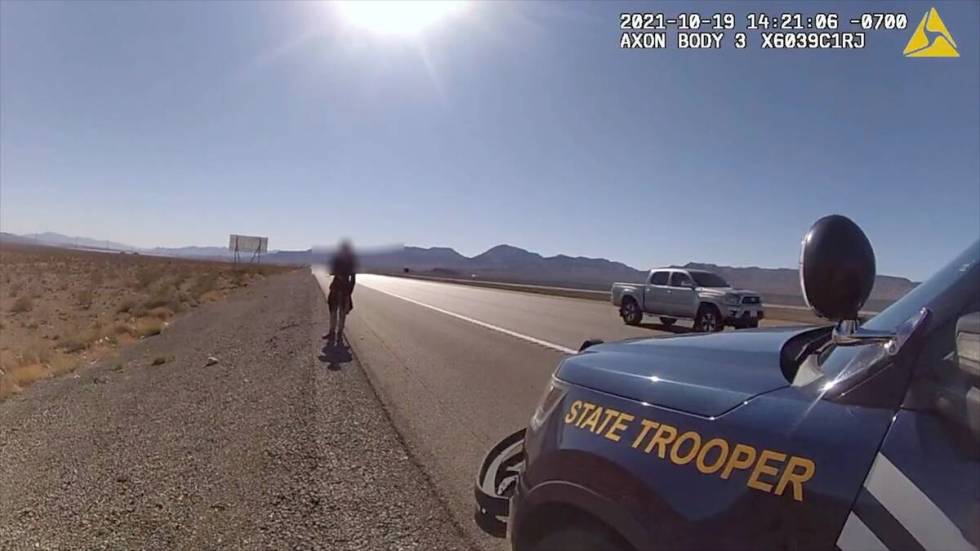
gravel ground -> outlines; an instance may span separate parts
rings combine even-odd
[[[321,350],[326,315],[324,297],[308,272],[302,270],[271,278],[234,293],[229,301],[208,305],[177,320],[162,334],[126,348],[118,359],[82,369],[71,376],[38,383],[19,396],[0,403],[0,549],[216,549],[220,548],[327,549],[467,549],[471,548],[396,433],[359,366],[344,347]],[[211,355],[219,362],[206,366]]]

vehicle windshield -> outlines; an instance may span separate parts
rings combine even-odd
[[[896,302],[863,324],[863,328],[874,331],[895,331],[911,319],[924,307],[930,310],[929,324],[934,327],[941,325],[953,316],[958,315],[964,304],[975,298],[977,291],[976,283],[980,275],[980,241],[976,241],[944,267],[927,280],[917,286]],[[825,379],[834,379],[846,369],[848,373],[859,371],[887,358],[881,344],[871,344],[863,346],[835,347],[827,349],[820,360],[820,370]]]
[[[965,295],[961,297],[959,292],[961,284],[976,280],[980,258],[980,239],[966,249],[943,268],[927,280],[914,288],[900,299],[862,325],[869,330],[893,331],[922,308],[927,307],[933,310],[933,315],[943,318],[955,313],[944,311],[954,307],[958,312],[958,307],[970,297]]]
[[[724,279],[716,274],[709,272],[701,272],[691,271],[690,274],[698,286],[703,287],[730,287],[729,283]]]

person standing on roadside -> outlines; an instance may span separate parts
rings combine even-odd
[[[331,343],[339,344],[343,343],[343,333],[346,315],[353,308],[352,293],[354,288],[357,263],[351,244],[347,239],[341,242],[338,252],[334,256],[331,263],[331,273],[333,277],[329,288],[328,299],[328,305],[330,321],[329,331],[325,337]]]

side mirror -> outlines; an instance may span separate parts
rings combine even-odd
[[[817,220],[805,235],[802,242],[799,270],[800,282],[806,304],[819,316],[836,322],[832,340],[839,345],[851,345],[875,342],[886,344],[886,352],[895,355],[907,339],[926,319],[928,312],[923,310],[907,321],[902,331],[894,332],[865,331],[859,328],[859,312],[869,296],[874,285],[876,274],[876,263],[872,246],[863,231],[850,219],[841,215],[830,215]]]
[[[859,311],[869,296],[875,281],[876,272],[874,252],[865,234],[852,220],[840,215],[830,215],[822,218],[815,222],[803,237],[799,267],[800,282],[806,303],[818,316],[837,322],[845,320],[857,320]]]

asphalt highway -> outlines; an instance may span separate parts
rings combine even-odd
[[[635,337],[661,337],[688,331],[689,322],[668,330],[652,322],[634,328],[623,324],[611,303],[402,278],[363,274],[358,276],[353,311],[347,321],[346,338],[379,394],[411,452],[429,476],[461,526],[480,548],[500,549],[500,542],[483,535],[472,522],[473,504],[472,489],[476,471],[485,451],[507,434],[525,426],[554,369],[562,358],[576,351],[584,339],[597,338],[609,341]],[[330,278],[323,270],[313,269],[324,291]],[[765,326],[788,323],[765,319]]]

